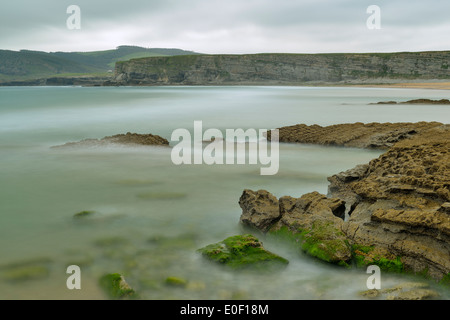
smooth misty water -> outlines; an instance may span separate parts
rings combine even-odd
[[[274,176],[259,175],[260,165],[193,165],[176,166],[171,163],[169,149],[154,147],[122,147],[98,149],[53,149],[49,147],[69,142],[129,132],[158,134],[170,140],[171,132],[178,128],[192,129],[194,120],[203,120],[203,128],[257,128],[269,129],[300,123],[325,125],[357,122],[405,122],[432,121],[449,122],[450,110],[447,106],[368,105],[368,103],[389,100],[402,101],[417,98],[448,98],[448,91],[393,89],[270,87],[162,87],[140,88],[14,87],[0,89],[0,266],[36,259],[46,259],[51,272],[47,278],[15,282],[0,279],[0,299],[104,299],[97,285],[98,278],[105,273],[118,272],[124,274],[128,282],[146,299],[359,299],[358,291],[366,290],[366,270],[344,270],[319,263],[272,239],[262,239],[266,248],[290,259],[287,269],[274,273],[232,272],[206,262],[196,253],[196,249],[242,232],[238,223],[241,212],[238,201],[243,189],[266,189],[278,197],[288,195],[297,197],[314,190],[327,194],[328,176],[378,157],[378,151],[305,145],[280,144],[280,172]],[[66,288],[66,267],[71,264],[80,265],[82,272],[82,290],[71,291]],[[186,289],[168,287],[163,281],[170,276],[182,277],[189,282]],[[98,217],[84,222],[75,220],[72,215],[83,210],[95,210]],[[394,275],[382,275],[382,285],[387,287],[410,279]]]

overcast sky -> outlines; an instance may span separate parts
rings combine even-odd
[[[450,50],[450,0],[376,0],[372,1],[360,0],[122,0],[2,0],[0,4],[0,49],[18,50],[23,49],[50,51],[86,51],[110,49],[122,45],[135,45],[153,48],[178,48],[205,53],[248,53],[271,52],[309,53],[326,52],[376,52]],[[70,5],[78,5],[81,11],[81,30],[70,30],[65,23],[70,15],[65,12]],[[366,22],[370,15],[366,11],[369,5],[377,5],[381,10],[381,29],[368,29]]]

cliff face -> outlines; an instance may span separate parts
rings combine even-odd
[[[441,52],[350,54],[263,54],[241,55],[192,55],[168,57],[156,57],[137,59],[117,63],[114,80],[106,84],[115,85],[216,85],[239,84],[289,84],[323,82],[330,83],[346,82],[351,83],[362,83],[399,82],[406,80],[450,79],[450,72],[448,68],[450,61],[450,50]]]

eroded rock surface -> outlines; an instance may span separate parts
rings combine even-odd
[[[343,222],[342,217],[345,210],[345,204],[342,200],[329,198],[317,192],[308,193],[299,198],[285,196],[277,200],[275,196],[264,190],[255,191],[244,190],[239,202],[242,209],[241,223],[249,227],[255,228],[260,231],[273,234],[282,233],[291,238],[296,238],[302,250],[310,255],[325,261],[338,264],[346,264],[351,258],[351,249],[345,236],[340,229]]]
[[[358,122],[359,123],[333,125],[324,127],[317,125],[310,125],[300,124],[279,128],[279,142],[316,144],[338,146],[381,149],[388,149],[398,142],[412,137],[423,132],[436,127],[442,126],[442,123],[434,122],[404,123],[370,123],[366,124]],[[268,140],[271,136],[271,132],[268,132]]]
[[[429,123],[422,122],[414,124],[353,124],[325,127],[300,125],[282,128],[280,136],[284,142],[303,142],[358,147],[380,147],[390,149],[370,162],[329,177],[330,184],[327,197],[316,193],[309,193],[299,198],[283,197],[278,200],[279,214],[275,211],[276,203],[274,199],[270,205],[272,209],[270,218],[262,208],[268,207],[269,203],[257,206],[247,201],[240,202],[243,212],[241,222],[265,232],[276,232],[283,229],[301,236],[297,239],[305,250],[309,245],[311,255],[330,262],[345,261],[350,258],[360,266],[375,264],[385,270],[418,273],[440,281],[449,277],[450,269],[450,126],[435,122]],[[348,243],[351,248],[350,256],[343,246],[335,244],[337,239],[341,243]],[[316,234],[321,236],[316,237],[314,248],[308,242],[308,238]],[[263,228],[253,221],[267,221]],[[325,229],[335,229],[332,233],[318,231]],[[336,259],[331,259],[329,253],[336,253]]]
[[[343,225],[343,231],[354,244],[380,249],[399,258],[405,269],[418,273],[424,273],[438,280],[450,272],[450,216],[448,212],[450,197],[449,189],[450,183],[450,125],[436,127],[413,138],[400,142],[378,158],[373,160],[366,166],[330,177],[329,195],[343,198],[352,203],[349,209],[350,218]]]
[[[77,142],[70,142],[63,145],[52,147],[55,148],[86,147],[89,148],[106,146],[113,145],[126,145],[133,146],[131,145],[147,146],[154,145],[165,146],[169,146],[169,141],[162,137],[157,135],[149,134],[143,134],[131,133],[129,132],[125,134],[121,134],[110,136],[105,137],[101,139],[87,139]]]

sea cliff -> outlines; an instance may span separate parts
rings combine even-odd
[[[233,55],[189,55],[166,57],[155,57],[136,59],[116,63],[115,75],[111,81],[107,81],[104,85],[260,85],[282,85],[319,84],[324,83],[337,84],[341,83],[356,84],[398,83],[408,81],[442,81],[450,78],[448,67],[450,63],[450,51],[434,52],[375,53],[315,54],[255,54]]]

